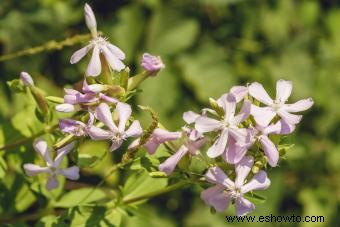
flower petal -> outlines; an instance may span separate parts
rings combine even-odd
[[[127,122],[131,115],[132,111],[131,107],[130,105],[125,103],[119,102],[116,107],[116,110],[118,114],[119,122],[118,128],[120,132],[123,132],[125,129],[126,122]]]
[[[263,87],[260,83],[255,82],[251,84],[248,89],[249,90],[249,94],[256,99],[262,103],[266,104],[267,105],[272,105],[273,103],[273,101]]]
[[[272,134],[277,134],[284,135],[292,133],[295,129],[295,125],[290,125],[288,124],[283,120],[282,119],[280,120],[274,124],[272,124],[265,128],[264,129],[262,132],[264,135]]]
[[[230,89],[230,93],[231,93],[235,96],[236,100],[237,103],[243,100],[244,98],[248,93],[248,88],[244,86],[234,86]]]
[[[261,170],[249,181],[249,182],[241,187],[241,191],[242,193],[246,193],[250,191],[257,190],[263,190],[267,189],[270,185],[271,182],[267,176],[267,174],[265,171]]]
[[[235,164],[239,162],[243,158],[246,153],[248,149],[249,148],[245,145],[246,146],[238,146],[236,143],[235,139],[231,138],[230,139],[230,140],[226,150],[223,154],[223,157],[226,162],[231,164]]]
[[[80,49],[73,53],[72,57],[71,55],[70,63],[73,64],[74,64],[80,61],[88,52],[91,48],[91,46],[89,45],[86,46]]]
[[[208,157],[213,158],[215,158],[221,155],[222,155],[226,148],[228,140],[229,135],[229,131],[228,129],[224,129],[221,134],[217,139],[213,145],[208,149],[207,153]]]
[[[292,90],[292,82],[290,81],[286,81],[281,79],[277,81],[276,86],[276,100],[280,100],[281,104],[282,103],[286,102],[291,94]]]
[[[125,54],[121,49],[114,45],[110,43],[109,43],[106,45],[107,47],[112,53],[113,54],[121,60],[124,60],[125,58]]]
[[[244,184],[245,180],[249,173],[252,167],[254,162],[254,158],[251,156],[245,156],[239,163],[235,165],[235,170],[236,174],[235,185],[238,189],[239,188]]]
[[[297,115],[289,113],[288,112],[283,110],[279,110],[278,114],[287,124],[291,125],[295,125],[299,123],[301,121],[302,117],[301,115]]]
[[[217,102],[223,109],[225,113],[224,119],[228,119],[229,120],[233,118],[234,118],[236,107],[236,98],[232,93],[228,93],[223,95],[217,100]]]
[[[239,113],[240,114],[237,114],[233,120],[233,124],[236,125],[237,125],[242,122],[248,118],[251,112],[251,102],[249,100],[245,100],[243,105]]]
[[[236,206],[235,204],[236,212],[237,216],[243,216],[247,214],[255,209],[255,205],[248,200],[242,197],[238,197],[240,198],[236,199]]]
[[[59,119],[59,127],[62,132],[71,134],[77,136],[83,136],[86,134],[85,127],[86,129],[86,125],[82,122],[71,119]]]
[[[60,170],[60,174],[71,180],[78,180],[79,178],[79,167],[77,166],[73,166],[65,169]]]
[[[202,191],[200,195],[201,199],[208,205],[214,207],[215,210],[219,212],[222,212],[228,207],[231,200],[231,197],[227,194],[229,193],[224,192],[224,187],[221,185],[216,185],[214,186]]]
[[[125,132],[126,138],[129,137],[136,137],[140,136],[143,132],[143,130],[141,126],[139,121],[138,120],[134,120],[136,121],[133,121],[128,130]]]
[[[182,158],[188,151],[188,149],[186,146],[182,145],[176,153],[171,156],[162,163],[159,166],[159,170],[166,173],[168,175],[169,175],[173,172],[175,168],[178,163]]]
[[[188,111],[183,113],[183,117],[184,121],[188,124],[194,123],[197,118],[201,116],[201,115],[198,114],[192,111]]]
[[[267,126],[272,120],[276,115],[276,112],[274,111],[269,107],[259,107],[255,105],[252,105],[251,108],[251,114],[253,115],[256,122],[258,124],[263,127]]]
[[[24,164],[23,168],[24,168],[26,175],[30,176],[34,176],[38,174],[43,173],[49,172],[49,168],[47,167],[41,167],[34,164],[28,163],[29,164]]]
[[[100,55],[100,51],[98,46],[95,46],[93,49],[93,51],[92,56],[86,71],[86,75],[89,76],[98,76],[101,72],[101,66]]]
[[[111,131],[106,130],[99,128],[95,126],[92,126],[87,130],[90,137],[94,140],[104,140],[111,139],[113,134],[112,133]]]
[[[219,167],[212,167],[210,168],[209,168],[205,175],[206,180],[211,183],[223,185],[226,188],[232,191],[235,185],[233,181],[231,181]]]
[[[94,37],[97,36],[97,24],[96,19],[91,7],[86,3],[85,4],[84,8],[85,20],[86,24],[88,28],[91,32]]]
[[[247,129],[243,128],[239,128],[234,127],[230,128],[229,129],[229,135],[234,138],[238,146],[244,146],[246,143],[248,138],[249,138]]]
[[[120,71],[125,68],[125,66],[122,61],[109,50],[106,46],[102,46],[102,50],[106,60],[109,64],[113,70],[118,71]]]
[[[274,167],[276,166],[279,159],[279,153],[273,142],[266,136],[264,136],[264,135],[260,137],[260,142],[262,145],[262,147],[268,159],[268,162],[270,166]]]
[[[312,98],[308,98],[306,99],[300,100],[292,104],[288,104],[284,105],[284,110],[286,110],[288,112],[293,112],[293,113],[307,110],[308,109],[314,104],[314,102]]]
[[[102,122],[113,132],[118,132],[118,128],[117,127],[114,123],[112,118],[112,114],[110,110],[110,107],[105,103],[101,103],[96,109],[96,115],[97,119],[98,119]]]
[[[119,102],[120,101],[116,99],[108,96],[104,94],[100,93],[99,96],[100,99],[106,102],[115,104]]]
[[[204,116],[201,116],[197,118],[195,122],[195,126],[196,130],[200,132],[201,133],[214,131],[220,128],[221,124],[220,121]]]
[[[51,165],[52,164],[52,160],[50,156],[48,147],[47,142],[40,138],[39,138],[35,140],[33,144],[34,149],[40,154],[47,163]]]
[[[70,143],[63,147],[57,150],[58,153],[54,161],[53,166],[54,167],[56,168],[59,167],[59,166],[65,155],[66,155],[74,148],[75,142],[71,142],[73,143]]]
[[[56,177],[57,176],[49,176],[48,180],[46,184],[46,188],[47,190],[51,190],[57,188],[59,185],[59,183]]]

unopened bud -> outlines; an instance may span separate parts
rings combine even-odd
[[[144,53],[142,58],[141,65],[145,71],[151,73],[150,76],[156,76],[159,71],[164,68],[165,68],[165,66],[160,57],[161,56],[154,56],[148,53]]]
[[[27,86],[34,86],[34,82],[31,76],[26,72],[21,72],[20,74],[20,78],[24,85]]]
[[[56,106],[56,110],[59,112],[64,112],[66,113],[75,111],[75,109],[74,105],[65,103],[66,104],[61,104]]]
[[[85,2],[84,11],[86,24],[89,30],[90,30],[93,37],[97,37],[97,25],[95,16],[91,7],[86,3]]]

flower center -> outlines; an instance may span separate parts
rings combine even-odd
[[[281,108],[282,104],[281,100],[274,100],[274,102],[271,106],[274,111],[277,111]]]
[[[98,46],[102,46],[107,45],[107,42],[108,38],[104,37],[104,38],[100,36],[99,36],[95,38],[90,41],[91,44],[95,46],[98,45]]]
[[[231,191],[231,197],[234,199],[236,199],[242,196],[242,194],[240,188],[235,188],[235,189]]]

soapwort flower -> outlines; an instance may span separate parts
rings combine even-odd
[[[85,18],[87,26],[91,32],[93,38],[88,45],[82,48],[77,51],[71,56],[70,63],[74,64],[78,62],[91,50],[93,50],[91,59],[88,66],[86,70],[86,76],[98,76],[101,72],[101,60],[105,59],[111,68],[116,71],[120,71],[126,67],[122,61],[126,58],[124,52],[116,46],[107,41],[107,39],[100,36],[97,32],[97,25],[95,17],[93,12],[91,8],[88,4],[85,4],[84,10],[85,14]],[[101,55],[104,57],[101,59]]]
[[[141,65],[145,71],[152,73],[152,75],[156,75],[157,72],[164,68],[165,68],[165,66],[160,57],[161,56],[154,56],[148,53],[144,53],[142,57]]]
[[[301,115],[291,114],[309,109],[314,103],[312,98],[303,99],[292,104],[286,104],[286,102],[290,96],[292,91],[292,81],[278,80],[276,84],[276,96],[275,101],[270,97],[261,84],[256,82],[252,83],[249,87],[249,94],[257,100],[267,106],[263,107],[259,107],[252,104],[251,113],[254,117],[255,121],[260,125],[265,126],[269,124],[276,115],[278,115],[288,124],[293,125],[299,123],[302,117]]]
[[[235,165],[235,169],[236,175],[235,181],[233,181],[218,167],[213,167],[209,169],[205,175],[206,180],[211,183],[215,184],[215,185],[201,192],[201,199],[208,205],[214,207],[215,211],[221,212],[225,210],[229,205],[231,201],[235,201],[236,213],[239,216],[243,216],[247,214],[255,209],[255,205],[244,197],[245,194],[251,191],[258,190],[262,190],[266,189],[270,186],[270,182],[265,171],[261,170],[249,181],[247,183],[246,179],[249,174],[254,162],[253,158],[250,156],[245,156],[239,163]]]
[[[71,143],[57,150],[57,154],[56,158],[52,161],[52,159],[49,153],[47,142],[41,139],[37,139],[33,145],[34,149],[40,154],[46,163],[46,167],[41,167],[37,165],[30,163],[24,164],[24,170],[28,176],[34,176],[41,173],[48,173],[49,175],[46,185],[46,189],[51,190],[58,187],[59,183],[56,175],[62,175],[68,179],[73,180],[77,180],[79,177],[79,167],[75,166],[70,167],[66,168],[61,168],[60,165],[65,156],[73,149],[75,143]]]
[[[220,156],[226,151],[227,145],[229,138],[233,138],[241,147],[246,143],[247,131],[245,128],[239,128],[238,125],[249,117],[251,104],[248,100],[244,101],[242,108],[239,113],[235,117],[236,103],[236,99],[234,95],[230,93],[227,93],[217,100],[218,105],[223,109],[224,113],[223,119],[219,120],[214,119],[207,116],[202,116],[198,117],[195,121],[195,128],[201,133],[211,132],[214,131],[218,131],[219,133],[218,137],[213,145],[208,149],[207,153],[210,158],[214,158]]]
[[[123,141],[130,137],[137,137],[141,135],[143,131],[140,124],[138,120],[134,120],[131,124],[129,128],[125,131],[126,124],[130,117],[132,111],[130,105],[123,103],[119,102],[116,107],[116,110],[118,114],[118,120],[119,118],[118,126],[114,123],[110,109],[110,107],[105,103],[101,103],[96,109],[95,114],[96,118],[102,122],[108,129],[108,130],[100,128],[95,126],[91,126],[88,130],[89,136],[94,140],[111,140],[112,144],[109,151],[113,151],[117,149],[122,145]]]

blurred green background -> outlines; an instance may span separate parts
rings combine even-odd
[[[281,78],[294,81],[291,102],[311,96],[315,102],[313,108],[307,112],[294,134],[286,139],[296,145],[287,153],[287,160],[281,162],[279,167],[268,172],[273,184],[264,194],[268,199],[250,215],[323,215],[326,223],[283,223],[282,226],[340,226],[340,106],[340,2],[328,0],[321,1],[267,0],[171,0],[109,1],[87,1],[93,7],[99,28],[111,42],[120,47],[127,55],[126,63],[134,73],[138,70],[142,53],[147,52],[161,56],[167,67],[158,76],[146,81],[142,86],[143,92],[132,101],[139,104],[149,105],[160,114],[162,123],[173,131],[183,125],[182,112],[189,110],[198,110],[206,105],[209,97],[217,98],[232,86],[257,81],[274,94],[276,80]],[[83,17],[83,1],[31,0],[0,0],[0,55],[6,54],[42,44],[50,40],[62,40],[73,35],[87,33]],[[76,65],[69,64],[70,55],[82,45],[0,62],[0,116],[3,141],[7,137],[6,128],[10,118],[23,107],[22,101],[10,94],[5,82],[18,77],[22,70],[30,73],[38,85],[49,91],[51,95],[62,95],[62,86],[80,81],[87,59]],[[259,223],[226,223],[225,214],[212,214],[199,198],[199,188],[190,188],[156,198],[143,207],[139,215],[122,220],[125,226],[183,226],[187,227],[226,226],[264,226]],[[9,193],[1,190],[0,197],[1,202]],[[266,226],[281,226],[280,223],[266,223]],[[20,128],[20,122],[11,121]],[[226,214],[232,214],[230,208]]]

